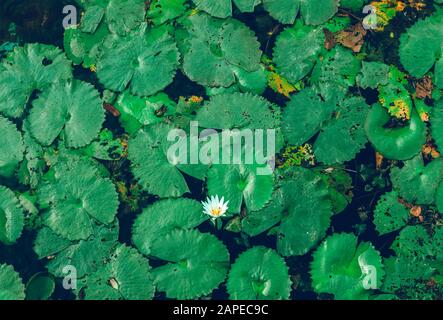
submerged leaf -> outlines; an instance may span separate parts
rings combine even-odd
[[[34,275],[29,280],[26,285],[26,300],[48,300],[53,293],[55,288],[55,282],[52,276],[48,275],[44,273],[38,273]]]

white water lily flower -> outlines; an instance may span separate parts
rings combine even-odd
[[[213,219],[224,216],[228,208],[228,205],[229,201],[225,202],[224,203],[224,198],[223,196],[220,200],[217,194],[216,196],[207,197],[206,202],[202,201],[203,209],[203,213],[210,215]]]

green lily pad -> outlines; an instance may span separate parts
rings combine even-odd
[[[270,15],[283,24],[293,24],[299,12],[305,24],[310,25],[318,25],[325,22],[334,16],[338,9],[339,4],[339,0],[325,0],[321,1],[315,0],[262,0],[264,8],[270,13]]]
[[[55,84],[41,94],[38,99],[33,102],[33,107],[29,116],[29,128],[32,135],[38,142],[44,146],[48,146],[52,144],[57,137],[63,132],[66,147],[77,148],[85,146],[91,142],[98,135],[104,121],[104,111],[98,91],[90,84],[76,80],[69,82]]]
[[[423,20],[418,21],[403,34],[400,39],[400,46],[399,50],[400,60],[405,69],[412,75],[419,78],[423,77],[434,65],[436,61],[442,58],[443,32],[441,26],[443,23],[443,14],[438,10],[435,14]]]
[[[379,62],[369,62],[363,61],[361,70],[359,74],[356,79],[357,83],[360,87],[365,89],[369,88],[374,89],[381,85],[383,86],[388,84],[389,66],[383,63]]]
[[[326,120],[330,119],[331,115],[338,107],[338,103],[336,99],[322,100],[315,89],[309,87],[292,96],[292,97],[283,111],[282,131],[288,143],[298,146],[310,139],[320,130],[321,126]]]
[[[353,159],[358,152],[363,149],[367,141],[366,135],[364,129],[364,124],[369,111],[369,107],[366,103],[363,98],[357,97],[353,97],[343,101],[339,109],[336,110],[335,115],[331,120],[323,124],[319,134],[314,145],[314,152],[317,160],[326,164],[342,163]]]
[[[23,160],[24,152],[24,148],[23,139],[21,133],[17,129],[15,125],[4,117],[0,116],[0,145],[2,146],[0,152],[0,176],[5,177],[11,177],[14,173],[19,163]]]
[[[198,125],[203,128],[222,129],[240,129],[244,128],[255,129],[264,129],[262,130],[277,128],[280,120],[279,108],[273,105],[263,98],[258,96],[247,93],[237,93],[226,93],[213,96],[210,101],[197,111],[196,121],[198,121]]]
[[[409,212],[404,205],[399,202],[399,197],[397,191],[392,191],[382,196],[377,203],[376,207],[374,211],[374,223],[376,228],[380,235],[384,235],[384,234],[400,229],[406,225],[409,217]]]
[[[233,7],[231,0],[220,0],[216,1],[212,0],[193,0],[197,8],[206,12],[215,17],[222,18],[226,18],[232,15],[232,11]],[[240,10],[242,12],[253,12],[256,5],[260,3],[261,0],[232,0],[235,4]]]
[[[259,50],[260,45],[252,31],[241,22],[234,19],[218,20],[203,14],[190,16],[185,22],[186,34],[182,40],[181,49],[183,56],[183,69],[186,75],[192,80],[202,85],[214,87],[228,87],[236,82],[236,74],[239,67],[248,72],[253,72],[260,69],[260,60],[262,52]]]
[[[296,83],[307,75],[313,68],[324,46],[325,37],[322,28],[318,27],[305,26],[301,22],[297,21],[295,25],[284,30],[277,38],[273,53],[273,60],[277,68],[278,72],[292,83]]]
[[[148,19],[156,25],[160,25],[164,23],[175,19],[181,16],[186,12],[187,6],[186,0],[153,0],[150,5],[147,14]]]
[[[422,157],[419,155],[408,161],[407,160],[402,168],[394,167],[391,171],[391,180],[394,188],[402,198],[411,203],[428,205],[434,203],[436,192],[437,189],[443,176],[443,160],[439,158],[432,161],[425,166]]]
[[[85,9],[80,26],[84,32],[93,33],[102,21],[106,24],[110,32],[123,36],[140,26],[144,22],[145,14],[145,0],[79,0]]]
[[[434,139],[440,152],[443,152],[443,100],[439,100],[441,101],[436,102],[431,112],[431,130],[432,136]]]
[[[114,220],[118,207],[118,197],[114,184],[107,178],[103,178],[99,173],[97,169],[88,163],[84,162],[73,163],[69,162],[63,162],[55,166],[54,180],[41,185],[39,189],[39,205],[48,208],[48,210],[44,217],[45,224],[51,228],[57,234],[70,240],[86,240],[93,232],[93,222],[96,220],[102,223],[111,224]]]
[[[13,192],[9,189],[5,187],[0,185],[0,242],[9,245],[15,243],[17,239],[21,236],[24,225],[24,212],[17,198]]]
[[[163,197],[178,197],[189,191],[189,189],[182,174],[175,164],[168,161],[168,149],[171,143],[167,141],[168,133],[175,128],[165,124],[162,123],[145,127],[138,132],[136,136],[129,141],[128,157],[132,164],[131,168],[133,173],[143,188],[150,193]]]
[[[115,104],[116,109],[120,112],[119,120],[127,133],[132,135],[138,131],[143,126],[162,122],[166,116],[172,115],[175,111],[175,104],[165,93],[160,93],[154,96],[143,98],[131,95],[128,91],[126,91],[119,95]]]
[[[401,160],[405,160],[410,159],[419,153],[426,140],[426,127],[415,110],[412,111],[411,118],[408,124],[402,127],[384,128],[390,118],[388,112],[379,104],[375,104],[372,108],[367,117],[365,125],[365,128],[368,139],[373,145],[375,149],[388,159]]]
[[[173,80],[179,63],[179,53],[175,41],[169,34],[167,28],[158,28],[148,29],[145,24],[141,29],[133,32],[125,37],[119,37],[111,36],[106,40],[108,48],[102,54],[97,64],[97,75],[101,83],[108,89],[119,92],[129,88],[132,94],[142,96],[147,96],[152,95],[160,91],[170,84]],[[161,66],[160,70],[157,66]]]
[[[117,243],[119,231],[119,225],[117,221],[111,225],[107,226],[94,223],[92,227],[93,231],[91,236],[87,240],[71,241],[56,234],[50,229],[46,227],[41,228],[36,237],[34,244],[34,249],[39,259],[45,259],[46,263],[46,267],[51,274],[57,277],[66,277],[65,266],[72,266],[76,268],[76,275],[79,279],[98,270],[103,265],[110,254],[112,249]]]
[[[149,300],[153,298],[155,290],[153,284],[150,272],[149,261],[145,258],[134,249],[120,244],[114,251],[106,263],[96,272],[88,276],[84,282],[83,288],[85,296],[84,300],[120,300],[124,299],[129,300]]]
[[[208,172],[207,186],[209,195],[224,197],[226,201],[229,201],[228,212],[233,213],[239,213],[243,202],[251,210],[258,210],[264,207],[271,198],[273,190],[273,177],[269,168],[269,174],[260,174],[259,169],[267,170],[267,165],[230,165],[218,164],[212,166]]]
[[[319,293],[333,293],[336,299],[356,299],[354,300],[368,299],[371,292],[369,285],[373,288],[380,288],[382,279],[385,274],[381,257],[378,251],[368,242],[357,243],[357,237],[352,234],[341,233],[343,234],[334,234],[326,239],[313,254],[313,261],[311,265],[311,276],[314,290]],[[376,283],[370,283],[371,280]]]
[[[209,218],[209,216],[202,214],[202,204],[194,200],[181,198],[179,199],[169,199],[161,200],[146,208],[137,218],[134,223],[132,231],[132,239],[135,245],[143,254],[148,255],[150,254],[152,243],[158,238],[170,232],[175,229],[192,229],[196,227]]]
[[[64,47],[67,57],[75,64],[82,64],[85,68],[90,68],[95,66],[104,48],[103,44],[109,32],[105,25],[101,25],[94,33],[87,33],[82,31],[77,25],[66,29],[64,35]]]
[[[166,292],[167,298],[184,299],[194,299],[209,294],[225,280],[229,265],[229,253],[225,246],[214,235],[202,233],[196,230],[174,230],[168,234],[157,239],[153,244],[151,250],[151,255],[168,263],[152,270],[155,285],[159,291]]]
[[[277,177],[283,180],[278,183],[278,188],[274,193],[272,199],[267,206],[260,210],[256,211],[249,211],[242,223],[243,231],[252,236],[257,235],[267,230],[275,225],[276,226],[273,230],[277,237],[277,250],[282,256],[304,255],[318,243],[324,236],[330,224],[330,219],[333,214],[330,199],[330,194],[327,186],[320,175],[308,169],[297,167],[293,167],[283,172],[277,172]]]
[[[1,77],[0,78],[0,113],[13,118],[21,117],[24,111],[26,106],[35,90],[41,91],[50,85],[56,82],[66,80],[72,77],[71,64],[67,59],[63,52],[58,48],[53,46],[41,44],[27,44],[23,47],[16,47],[12,53],[0,64]]]
[[[260,246],[256,246],[241,254],[232,266],[227,283],[227,289],[232,300],[253,300],[257,299],[270,300],[275,300],[288,299],[291,291],[291,283],[288,272],[288,268],[283,258],[278,255],[274,250]]]
[[[16,272],[12,266],[5,264],[0,264],[0,300],[24,300],[25,296],[25,288],[23,284],[19,274]]]

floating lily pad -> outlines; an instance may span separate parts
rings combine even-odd
[[[23,284],[19,274],[16,272],[12,266],[5,264],[0,264],[0,300],[24,300],[25,296],[25,288]]]
[[[70,266],[75,267],[76,275],[79,279],[94,272],[103,265],[110,254],[112,249],[117,243],[119,231],[119,224],[116,222],[109,226],[100,225],[96,223],[93,224],[93,230],[92,234],[87,240],[71,241],[56,234],[50,229],[46,227],[41,228],[38,233],[34,243],[34,249],[39,259],[45,259],[46,263],[46,267],[51,274],[57,277],[65,277],[67,274],[65,267]]]
[[[243,202],[251,210],[258,210],[264,207],[271,198],[273,190],[273,177],[271,171],[264,166],[252,165],[228,165],[218,164],[209,169],[208,174],[208,194],[225,198],[229,203],[228,213],[239,213]],[[268,174],[260,174],[260,168],[268,171]]]
[[[259,71],[261,54],[260,45],[252,31],[242,23],[236,19],[218,20],[202,14],[191,16],[185,23],[187,33],[182,41],[183,69],[186,75],[192,80],[202,85],[216,87],[228,87],[236,81],[237,67],[249,72]]]
[[[401,160],[405,160],[410,159],[419,153],[423,145],[426,141],[426,127],[415,110],[412,111],[411,118],[409,122],[405,126],[401,127],[385,128],[390,118],[388,112],[379,104],[375,104],[372,108],[367,117],[365,125],[365,128],[368,139],[373,145],[375,149],[388,159]]]
[[[175,229],[191,229],[196,227],[209,218],[202,213],[202,204],[196,201],[189,199],[166,199],[158,202],[148,207],[139,215],[134,223],[132,235],[132,239],[136,247],[144,254],[149,255],[152,244],[156,239],[170,232]]]
[[[29,116],[30,131],[32,135],[38,142],[44,146],[50,146],[58,136],[63,133],[65,143],[67,147],[76,148],[82,147],[90,143],[98,134],[104,121],[104,111],[99,94],[90,84],[76,80],[69,82],[55,84],[41,94],[38,99],[33,102],[33,107]]]
[[[153,298],[154,294],[154,290],[153,283],[150,272],[151,268],[147,259],[145,258],[134,249],[120,244],[114,251],[107,262],[96,272],[88,276],[84,282],[83,288],[86,300],[97,300],[101,299],[112,300],[148,300]]]
[[[264,8],[269,12],[271,16],[285,24],[292,24],[299,13],[306,25],[317,25],[325,22],[334,16],[338,9],[339,4],[339,0],[325,0],[321,1],[315,0],[262,0]]]
[[[57,164],[55,168],[54,180],[41,185],[39,189],[39,204],[44,207],[48,207],[48,210],[44,217],[45,223],[57,234],[70,240],[86,240],[93,232],[94,221],[98,221],[106,224],[111,224],[114,220],[118,207],[118,197],[114,184],[107,178],[103,178],[95,167],[85,162],[72,163],[68,162]]]
[[[225,246],[214,235],[202,233],[196,230],[175,230],[164,236],[157,239],[153,244],[151,250],[151,255],[167,262],[165,265],[153,269],[154,282],[158,290],[166,292],[167,298],[184,299],[194,299],[209,294],[225,280],[229,265],[229,253]]]
[[[357,237],[352,234],[334,234],[326,239],[313,254],[313,261],[311,265],[311,276],[314,290],[319,293],[333,293],[336,299],[354,299],[356,300],[367,299],[371,293],[371,289],[376,289],[380,288],[382,279],[385,274],[381,257],[378,251],[368,242],[357,243]]]
[[[400,197],[411,203],[420,204],[431,204],[434,202],[436,191],[443,176],[443,161],[439,158],[432,161],[425,166],[422,157],[419,155],[406,162],[402,168],[394,167],[391,172],[391,178],[394,189],[398,191]]]
[[[442,58],[443,32],[441,26],[443,23],[443,14],[438,10],[435,14],[423,20],[418,21],[401,36],[400,41],[400,46],[399,50],[400,60],[405,69],[412,75],[419,78],[423,77],[434,65],[437,60]]]
[[[325,40],[322,28],[318,27],[312,27],[303,25],[301,22],[297,22],[294,26],[286,29],[278,36],[274,49],[273,56],[273,60],[280,74],[287,78],[291,83],[295,83],[305,77],[312,69],[317,61],[318,57],[324,46],[324,42]]]
[[[58,48],[53,46],[40,44],[27,44],[23,47],[16,47],[9,57],[0,64],[1,77],[0,78],[0,113],[10,117],[16,118],[21,117],[31,97],[35,90],[43,90],[50,85],[56,82],[66,80],[72,77],[71,64],[67,59],[64,53]]]
[[[24,212],[17,198],[13,192],[9,189],[5,187],[0,185],[0,242],[6,244],[11,244],[15,243],[17,239],[21,236],[24,225]]]
[[[24,155],[24,148],[23,139],[21,133],[17,129],[15,125],[4,117],[0,116],[0,145],[2,146],[0,152],[0,176],[7,177],[11,177],[16,169],[18,165],[22,160]]]
[[[153,95],[166,87],[173,81],[179,61],[179,53],[175,41],[169,34],[166,28],[158,28],[148,29],[145,25],[139,30],[135,31],[125,37],[119,37],[111,36],[106,40],[108,47],[101,56],[97,64],[97,75],[101,83],[108,89],[119,92],[123,91],[128,87],[133,95],[146,96]]]
[[[376,207],[374,211],[374,223],[379,234],[382,235],[399,229],[406,225],[409,216],[409,212],[405,206],[399,202],[399,197],[397,192],[392,191],[382,196],[377,203]]]
[[[227,283],[227,288],[231,299],[238,300],[253,300],[257,299],[272,300],[289,299],[291,283],[288,272],[288,268],[283,258],[278,255],[274,250],[259,246],[248,250],[240,255],[232,266]]]

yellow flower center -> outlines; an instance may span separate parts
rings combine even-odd
[[[221,213],[221,208],[219,207],[217,208],[212,208],[211,210],[211,214],[214,216],[219,216]]]

